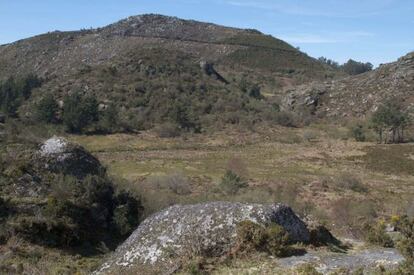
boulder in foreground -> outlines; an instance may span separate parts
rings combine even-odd
[[[236,241],[236,225],[242,221],[249,220],[264,226],[274,223],[281,225],[289,234],[293,241],[302,242],[308,242],[310,237],[306,224],[298,218],[290,207],[280,204],[263,205],[259,204],[248,204],[224,202],[214,202],[194,205],[177,205],[166,209],[146,219],[136,230],[99,269],[95,274],[118,274],[155,273],[168,274],[177,270],[180,266],[180,260],[200,252],[213,256],[220,256],[230,251]]]

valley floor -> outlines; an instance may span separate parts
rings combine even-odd
[[[159,138],[147,132],[135,135],[83,136],[70,136],[72,140],[86,147],[106,165],[111,175],[121,180],[122,186],[141,196],[148,214],[175,203],[192,203],[204,201],[225,200],[247,202],[285,202],[304,216],[313,216],[341,235],[354,236],[358,233],[353,227],[364,221],[404,214],[408,211],[413,211],[414,185],[414,144],[388,145],[379,145],[373,142],[356,142],[348,137],[347,129],[334,126],[316,126],[301,129],[285,128],[262,129],[253,133],[228,130],[213,134],[192,135],[176,138]],[[249,186],[231,194],[222,194],[219,182],[228,168],[237,170],[248,179]]]

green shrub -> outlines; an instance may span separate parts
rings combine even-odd
[[[280,112],[276,113],[275,119],[276,123],[282,126],[289,127],[297,127],[298,125],[297,120],[294,114],[289,112],[281,111],[283,112]]]
[[[378,135],[378,139],[379,143],[395,143],[399,143],[404,141],[404,137],[405,131],[411,122],[410,113],[403,108],[401,102],[394,100],[390,100],[384,104],[379,106],[377,110],[372,114],[371,123],[373,128]],[[391,136],[389,139],[387,132],[391,130]]]
[[[92,96],[84,97],[79,92],[75,92],[70,95],[66,96],[64,100],[64,105],[62,119],[63,117],[63,122],[69,132],[76,133],[80,133],[85,127],[98,120],[98,104],[96,99]]]
[[[351,128],[351,132],[352,136],[355,140],[359,142],[363,142],[366,141],[366,136],[362,125],[359,124]]]
[[[229,195],[233,195],[237,193],[241,188],[245,188],[249,186],[248,185],[247,181],[232,171],[231,170],[227,170],[224,175],[221,181],[220,186],[221,190],[225,193]]]
[[[300,275],[320,275],[323,273],[319,273],[316,269],[312,264],[304,264],[300,266],[296,269],[297,274]]]
[[[267,237],[265,228],[258,224],[251,221],[241,221],[237,226],[237,241],[236,241],[239,251],[247,252],[251,252],[257,250],[263,250]]]
[[[269,225],[268,227],[264,227],[258,224],[251,221],[242,221],[237,225],[236,232],[237,232],[236,247],[237,247],[236,252],[248,252],[246,253],[257,251],[266,252],[274,256],[279,257],[287,256],[289,251],[289,237],[288,233],[284,229],[284,228],[276,224]]]
[[[384,247],[394,247],[394,243],[390,236],[387,234],[385,230],[386,226],[384,222],[380,221],[375,224],[371,225],[372,224],[366,224],[364,227],[365,238],[369,243],[377,245]]]
[[[266,233],[267,237],[266,246],[267,251],[272,255],[277,257],[281,257],[288,256],[289,252],[289,236],[285,229],[279,225],[275,224],[273,224],[266,228]]]
[[[99,119],[98,130],[99,132],[108,133],[112,133],[118,131],[122,127],[118,126],[122,123],[120,123],[119,111],[117,107],[114,103],[110,103],[105,110],[102,111],[100,116]]]
[[[368,191],[367,187],[363,185],[360,179],[350,173],[341,173],[336,180],[336,185],[341,188],[348,190],[351,190],[355,192],[364,193]]]
[[[35,112],[36,114],[36,118],[40,121],[48,123],[51,123],[56,121],[56,117],[59,110],[59,108],[58,104],[54,98],[52,94],[47,94],[42,98],[36,106]]]
[[[117,233],[124,237],[128,236],[132,231],[136,229],[140,221],[141,213],[143,209],[140,202],[134,198],[127,192],[122,192],[116,196],[116,206],[114,210],[113,217],[112,219],[116,229]]]
[[[42,81],[34,75],[30,74],[20,78],[14,78],[12,77],[3,82],[0,82],[0,111],[10,116],[17,116],[17,111],[21,104],[30,97],[33,89],[41,86]]]
[[[413,263],[413,267],[412,267],[414,270],[414,218],[410,218],[406,216],[403,216],[396,224],[396,228],[402,235],[402,236],[401,240],[397,243],[397,247],[406,258],[406,259],[412,263]]]
[[[191,188],[189,179],[186,176],[179,172],[175,172],[170,174],[164,175],[154,175],[146,179],[146,183],[150,186],[159,190],[166,189],[177,195],[187,195],[191,193]]]
[[[25,216],[20,214],[12,217],[12,231],[17,233],[25,239],[38,244],[56,247],[71,247],[80,245],[87,242],[92,246],[97,246],[111,235],[111,241],[115,242],[128,236],[138,225],[142,212],[140,201],[136,200],[127,193],[122,192],[116,195],[110,181],[105,177],[88,175],[82,180],[73,177],[57,175],[51,177],[51,191],[46,204],[40,207],[40,215]]]

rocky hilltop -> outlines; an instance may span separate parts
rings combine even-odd
[[[393,63],[382,65],[374,71],[355,76],[348,77],[340,80],[336,80],[322,83],[318,82],[308,85],[303,85],[290,90],[284,100],[285,109],[298,110],[306,109],[311,111],[312,113],[335,118],[351,117],[355,116],[360,117],[375,111],[378,106],[391,98],[395,98],[403,102],[407,108],[414,108],[414,51],[402,57],[397,61]]]
[[[294,241],[303,242],[308,242],[310,238],[309,232],[305,224],[295,214],[291,208],[280,204],[267,205],[220,202],[181,206],[177,205],[166,209],[146,219],[138,228],[116,251],[102,266],[95,274],[133,274],[147,269],[150,274],[159,273],[170,274],[180,268],[180,261],[186,257],[207,251],[210,256],[221,256],[227,253],[235,245],[236,237],[236,225],[243,221],[249,220],[264,226],[275,223],[284,227]]]
[[[266,74],[278,73],[292,79],[299,78],[311,79],[316,78],[324,78],[326,74],[333,73],[333,71],[285,42],[254,30],[247,30],[225,27],[212,24],[158,15],[142,15],[128,18],[103,28],[69,32],[54,32],[0,46],[0,79],[16,74],[35,73],[48,79],[60,79],[74,78],[78,73],[97,69],[97,66],[123,66],[123,60],[135,52],[140,52],[141,56],[155,48],[180,53],[184,53],[187,58],[197,63],[202,59],[223,66],[223,70],[232,70],[237,72],[255,71],[259,70]]]

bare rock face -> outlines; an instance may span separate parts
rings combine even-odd
[[[169,274],[177,270],[180,264],[180,260],[196,253],[205,253],[211,256],[219,256],[225,254],[234,246],[236,237],[236,225],[242,221],[249,220],[259,224],[266,225],[276,223],[284,227],[290,234],[292,240],[300,242],[308,242],[310,238],[309,232],[305,224],[295,214],[291,208],[281,204],[273,204],[269,205],[222,202],[209,203],[183,206],[177,205],[164,210],[146,219],[136,230],[95,273],[100,274],[137,274],[154,273]]]
[[[36,157],[37,165],[43,166],[42,168],[50,170],[51,172],[72,175],[78,178],[83,178],[87,175],[96,175],[104,171],[104,170],[99,161],[82,147],[69,142],[63,138],[54,136],[43,143],[40,148]]]

